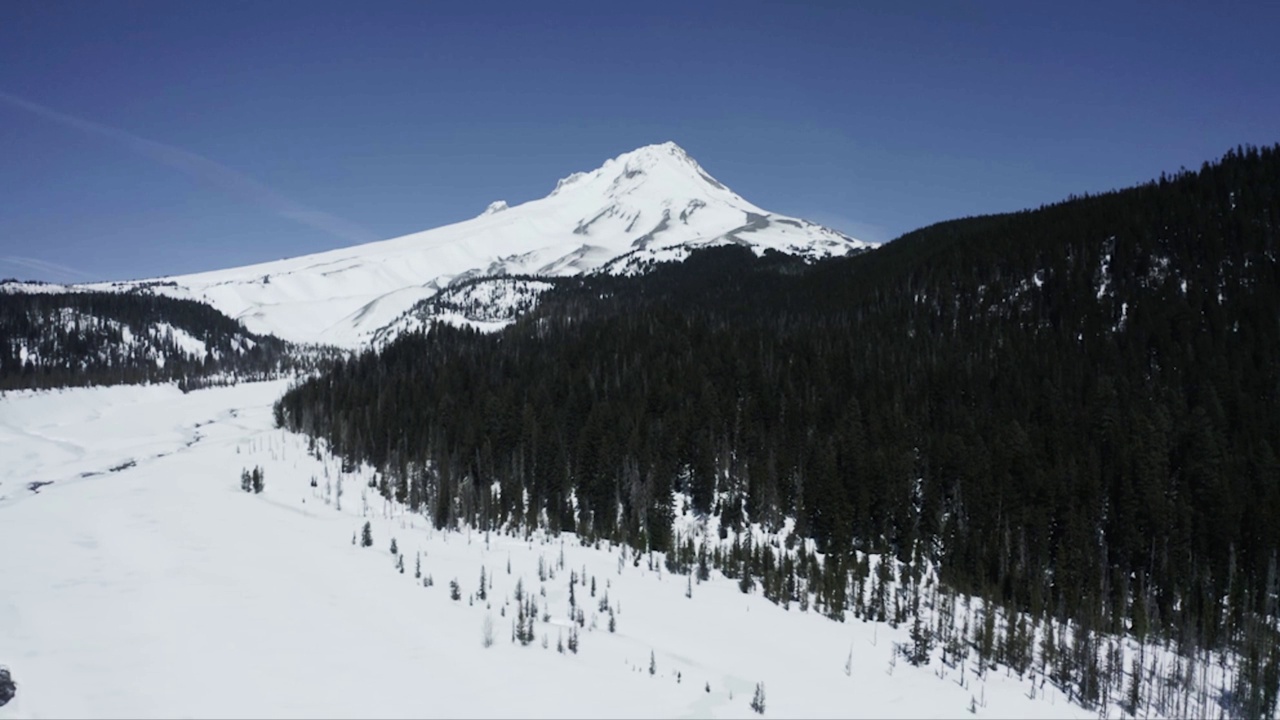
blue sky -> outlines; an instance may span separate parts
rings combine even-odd
[[[870,241],[885,241],[916,227],[959,216],[1032,207],[1077,193],[1118,188],[1215,158],[1237,144],[1280,142],[1279,5],[1271,3],[779,3],[236,2],[74,2],[7,0],[0,4],[0,275],[57,281],[148,277],[247,264],[403,234],[473,217],[495,198],[514,204],[546,195],[559,178],[644,144],[674,139],[723,183],[765,209],[813,219]]]

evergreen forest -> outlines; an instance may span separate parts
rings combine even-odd
[[[74,292],[28,292],[0,291],[0,389],[126,384],[177,381],[184,390],[232,377],[244,380],[268,378],[311,362],[279,338],[251,334],[241,324],[204,303],[143,292],[78,291]]]
[[[844,588],[865,579],[865,553],[884,553],[915,569],[934,568],[948,588],[1086,632],[1161,638],[1185,652],[1228,649],[1243,658],[1242,684],[1232,700],[1234,714],[1274,715],[1280,674],[1276,631],[1280,537],[1280,147],[1240,147],[1219,160],[1125,190],[1077,197],[1033,210],[943,222],[910,233],[873,252],[815,263],[730,246],[707,249],[638,277],[587,276],[559,283],[514,324],[493,335],[439,324],[351,358],[297,383],[275,406],[279,424],[323,440],[348,463],[370,463],[380,470],[382,491],[443,526],[539,526],[666,552],[691,573],[693,552],[671,528],[679,512],[719,517],[723,527],[780,529],[789,518],[822,555],[822,603],[833,615],[844,610]],[[775,590],[787,572],[766,559],[716,564]],[[1089,697],[1089,661],[1079,664],[1081,697]]]

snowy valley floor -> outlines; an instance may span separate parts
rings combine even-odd
[[[182,393],[172,386],[98,388],[0,394],[0,664],[11,668],[19,692],[0,717],[754,717],[749,704],[758,681],[766,687],[766,717],[961,717],[1032,717],[1095,717],[1049,685],[1028,698],[1029,684],[1001,670],[961,687],[956,670],[891,663],[893,642],[907,640],[907,629],[785,610],[715,574],[686,597],[686,578],[619,561],[619,549],[583,547],[574,539],[433,532],[423,518],[395,513],[366,484],[348,476],[341,511],[325,501],[325,485],[336,480],[337,464],[308,456],[305,439],[271,427],[271,404],[286,385],[278,381]],[[550,616],[527,647],[510,641],[517,580]],[[568,640],[570,569],[596,581],[597,597],[580,584],[575,597],[587,616],[578,653],[557,653],[557,639]],[[240,472],[256,465],[264,469],[267,489],[259,496],[240,491]],[[366,489],[374,546],[351,545],[364,520]],[[611,634],[597,604],[605,592],[616,611],[617,631]],[[487,601],[468,602],[478,589],[482,566],[494,582]],[[495,644],[487,649],[481,641],[486,614],[493,618]],[[405,558],[405,573],[398,573],[389,546],[393,536]],[[418,553],[432,587],[413,577]],[[556,576],[539,582],[539,558]],[[461,586],[462,600],[450,600],[450,579]]]

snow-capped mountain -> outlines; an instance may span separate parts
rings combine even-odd
[[[817,258],[844,254],[870,245],[808,221],[770,213],[748,202],[708,174],[675,143],[646,146],[607,161],[597,169],[563,178],[548,196],[509,208],[503,200],[492,203],[482,214],[470,220],[388,240],[243,267],[153,280],[91,285],[94,289],[147,287],[166,295],[204,300],[257,333],[270,333],[291,341],[358,347],[414,306],[454,282],[494,275],[564,276],[603,269],[610,272],[635,272],[650,260],[681,259],[692,247],[728,243],[745,244],[760,253],[770,249]]]

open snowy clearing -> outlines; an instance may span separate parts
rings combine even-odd
[[[891,663],[893,641],[906,642],[908,629],[856,621],[843,623],[775,605],[715,573],[686,597],[687,580],[620,557],[618,549],[582,547],[573,536],[533,539],[431,530],[423,518],[394,512],[358,474],[345,476],[341,511],[333,503],[340,465],[307,455],[306,439],[272,428],[271,404],[285,387],[284,381],[180,393],[174,386],[97,388],[0,394],[0,664],[11,668],[19,690],[0,718],[373,716],[748,717],[755,683],[766,686],[766,717],[958,717],[973,711],[977,717],[1094,717],[1048,685],[1028,698],[1029,683],[998,670],[961,688],[956,670]],[[534,641],[526,646],[511,642],[517,580],[539,605]],[[585,615],[577,654],[557,651],[558,639],[569,640],[569,577],[586,571],[574,594]],[[259,496],[240,491],[240,472],[257,466],[265,472],[266,490]],[[372,524],[373,547],[352,545],[364,513]],[[618,625],[612,634],[600,606],[606,592]],[[487,601],[474,600],[483,570],[492,582]],[[486,615],[493,619],[494,645],[481,644]],[[388,546],[394,536],[405,561],[402,575]],[[450,581],[457,578],[462,599],[450,600]],[[415,560],[420,552],[423,579],[415,579]],[[540,559],[549,579],[539,581]]]

